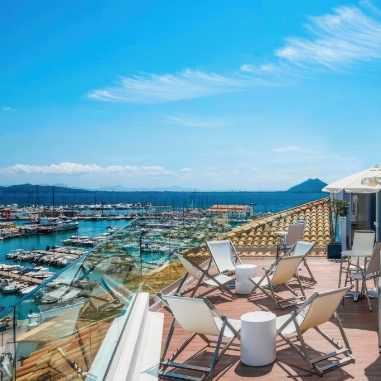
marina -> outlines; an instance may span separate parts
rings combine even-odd
[[[70,238],[73,234],[73,230],[58,230],[47,234],[39,234],[14,237],[14,239],[0,240],[0,281],[2,282],[0,288],[0,302],[1,306],[5,306],[13,304],[19,298],[25,295],[46,280],[61,270],[84,254],[90,247],[63,246],[61,241]],[[96,243],[101,242],[111,234],[126,225],[126,221],[119,220],[115,221],[100,220],[98,221],[80,221],[78,227],[75,231],[83,236],[92,237]],[[25,221],[16,221],[21,225]]]
[[[120,233],[123,238],[119,244],[117,239],[112,242],[115,249],[122,250],[122,254],[117,255],[122,264],[130,268],[134,266],[143,273],[147,273],[168,263],[174,253],[181,252],[198,245],[206,238],[212,238],[229,228],[228,220],[226,215],[217,215],[210,217],[205,217],[205,211],[171,212],[162,211],[156,218],[142,218],[126,221],[121,220],[111,221],[106,219],[102,220],[83,220],[78,223],[77,234],[72,234],[71,230],[57,230],[48,234],[38,234],[23,236],[1,241],[0,246],[0,260],[6,268],[0,275],[7,279],[18,281],[19,285],[11,283],[2,294],[4,305],[11,303],[14,299],[7,299],[18,291],[22,294],[24,289],[40,283],[90,250],[115,234]],[[39,271],[34,270],[40,267]]]

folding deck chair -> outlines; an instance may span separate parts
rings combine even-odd
[[[177,256],[187,272],[184,276],[175,293],[176,295],[180,293],[181,289],[185,283],[187,279],[192,278],[197,281],[197,284],[193,287],[185,290],[189,292],[192,291],[192,293],[190,297],[194,297],[198,289],[202,284],[210,289],[199,295],[199,297],[204,296],[212,292],[217,289],[224,293],[227,292],[234,300],[236,297],[227,287],[228,284],[233,284],[235,278],[224,274],[218,273],[214,275],[209,273],[210,262],[209,267],[205,270],[192,261],[188,258],[180,254],[174,254]]]
[[[307,299],[297,271],[305,256],[300,255],[298,256],[286,256],[280,257],[273,263],[269,269],[265,269],[265,274],[261,277],[253,277],[248,279],[255,285],[248,297],[249,301],[251,297],[257,289],[261,290],[264,294],[273,299],[276,305],[283,309],[286,307],[300,303]],[[276,294],[282,287],[282,286],[288,289],[293,295],[291,298],[281,298]],[[292,288],[288,284],[295,276],[302,294],[300,295]]]
[[[242,264],[242,263],[230,239],[225,240],[215,241],[206,241],[207,245],[212,256],[212,258],[217,268],[220,273],[230,273],[235,272],[235,268],[237,264]]]
[[[338,287],[341,287],[341,280],[343,272],[346,274],[347,273],[357,272],[357,267],[352,265],[350,260],[347,266],[343,266],[344,259],[347,259],[357,260],[357,265],[361,264],[360,263],[360,258],[364,259],[371,256],[373,251],[375,239],[375,231],[371,230],[356,230],[353,237],[352,250],[346,250],[341,252],[341,256],[339,278]]]
[[[289,225],[288,228],[287,232],[283,232],[284,233],[280,238],[280,242],[277,247],[277,256],[278,258],[281,250],[282,250],[285,255],[288,249],[289,250],[293,248],[297,241],[302,239],[304,231],[305,225],[305,221],[299,221]]]
[[[236,338],[240,339],[241,320],[229,319],[221,314],[212,304],[208,299],[189,298],[178,296],[167,296],[158,294],[161,299],[168,305],[171,310],[174,317],[164,347],[160,365],[160,377],[165,378],[200,381],[211,376],[215,365]],[[192,365],[187,363],[174,362],[178,356],[191,342],[197,336],[203,339],[208,346],[215,343],[215,348],[209,367]],[[174,332],[176,322],[185,330],[192,333],[178,348],[169,359],[165,361],[165,357]],[[189,371],[201,372],[201,377],[196,377],[184,374],[177,373],[180,368]],[[214,339],[208,338],[208,336],[214,337]],[[173,370],[167,371],[168,367]]]
[[[306,360],[311,369],[314,369],[322,377],[324,372],[347,363],[355,361],[347,338],[336,310],[341,302],[346,293],[352,286],[351,286],[320,293],[316,292],[296,311],[293,311],[289,314],[283,316],[277,317],[276,321],[277,333],[294,349]],[[307,350],[307,346],[302,334],[312,327],[337,349],[332,352],[322,355],[320,351],[318,356],[313,358]],[[327,322],[331,319],[333,314],[345,345],[341,345],[320,328],[319,326]],[[298,341],[299,339],[300,345],[296,345],[291,339],[295,334]],[[316,364],[321,362],[325,362],[321,367]],[[334,358],[330,362],[329,358]],[[315,340],[315,343],[320,342]]]
[[[313,274],[307,262],[307,257],[315,245],[315,242],[297,241],[293,248],[289,250],[286,254],[286,256],[303,256],[303,264],[308,272],[310,277],[306,279],[310,281],[315,284],[317,282],[313,275]],[[302,277],[305,278],[307,277]]]

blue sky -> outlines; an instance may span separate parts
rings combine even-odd
[[[116,1],[112,0],[67,0],[59,2],[32,0],[0,1],[0,138],[1,144],[0,185],[23,184],[56,184],[93,189],[116,186],[134,189],[150,189],[176,186],[200,190],[284,190],[309,178],[318,178],[328,183],[381,162],[381,0],[366,1],[244,0],[173,1],[165,0]]]

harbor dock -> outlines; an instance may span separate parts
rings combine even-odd
[[[18,281],[19,282],[26,282],[37,285],[42,283],[45,279],[41,279],[32,277],[27,275],[24,275],[13,273],[10,271],[8,271],[0,270],[0,279],[11,278]]]

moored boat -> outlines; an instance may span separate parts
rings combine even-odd
[[[30,293],[31,292],[37,287],[39,286],[37,285],[31,285],[33,286],[29,286],[22,288],[19,289],[19,293],[23,296]]]
[[[21,284],[17,282],[9,282],[6,286],[2,287],[2,290],[1,290],[3,294],[9,294],[18,292],[21,287]]]

